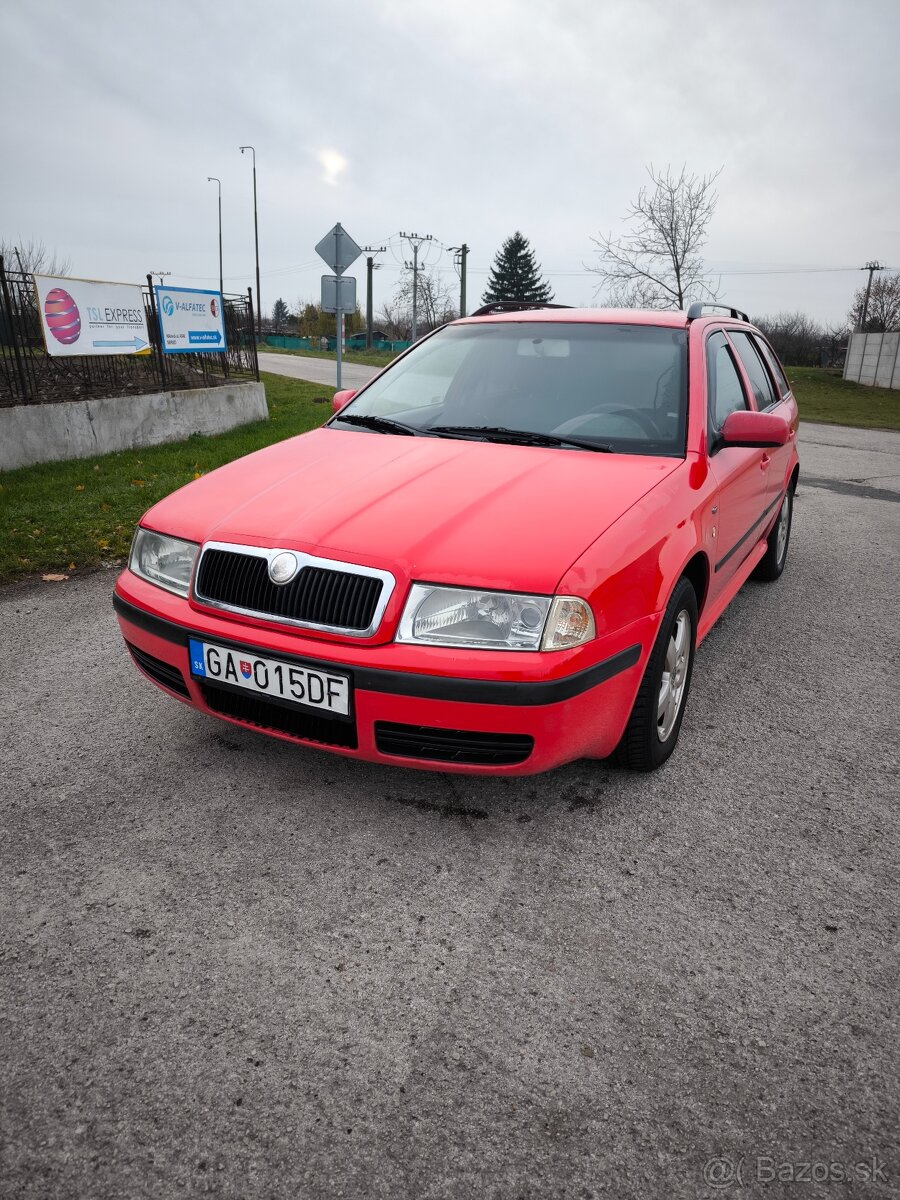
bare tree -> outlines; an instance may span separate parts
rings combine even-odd
[[[420,269],[417,274],[417,323],[420,331],[429,331],[456,318],[455,296],[434,270]],[[398,340],[408,340],[411,336],[412,323],[413,275],[412,270],[403,270],[392,301],[385,304],[379,315],[379,322]]]
[[[391,339],[395,341],[407,341],[411,339],[411,309],[401,305],[396,299],[384,303],[376,316],[376,323],[381,326]]]
[[[65,276],[69,274],[71,266],[69,258],[58,258],[55,251],[48,250],[43,241],[32,238],[27,241],[20,239],[16,241],[0,238],[0,252],[7,270],[16,271],[20,270],[27,274],[36,273],[54,276]]]
[[[651,163],[647,170],[651,183],[642,187],[624,219],[630,223],[628,231],[615,238],[611,234],[593,239],[600,259],[599,265],[587,268],[598,274],[608,302],[620,307],[683,308],[691,300],[716,300],[719,288],[713,286],[700,252],[706,241],[706,232],[718,199],[714,186],[723,168],[703,177],[688,173],[685,165],[677,175],[670,167],[657,171]]]
[[[781,312],[774,316],[754,317],[753,322],[766,336],[782,362],[788,366],[835,366],[840,364],[847,345],[848,333],[846,326],[838,324],[824,328],[805,314],[798,312]]]
[[[869,297],[869,301],[864,330],[862,326],[862,315],[865,302],[866,285],[861,286],[854,294],[853,304],[848,317],[851,327],[866,332],[883,332],[900,330],[900,274],[883,274],[873,279]]]

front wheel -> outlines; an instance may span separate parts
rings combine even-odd
[[[777,580],[783,572],[786,562],[791,529],[794,487],[789,485],[782,502],[778,517],[768,537],[766,552],[753,572],[753,579],[769,582]]]
[[[682,577],[669,601],[625,731],[615,753],[615,759],[620,765],[633,770],[646,772],[654,770],[666,760],[675,748],[683,718],[693,668],[697,623],[697,599],[691,583]]]

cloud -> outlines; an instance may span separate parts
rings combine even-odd
[[[322,148],[316,152],[316,158],[323,169],[322,181],[332,187],[337,186],[340,176],[345,172],[349,165],[348,160],[338,151],[332,148]]]

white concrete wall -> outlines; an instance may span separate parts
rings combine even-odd
[[[193,434],[216,434],[269,416],[263,384],[251,381],[206,388],[48,404],[26,405],[0,409],[0,471],[42,462],[91,457],[116,451],[182,440]]]
[[[882,333],[852,333],[846,358],[843,378],[871,386],[900,389],[900,332]]]

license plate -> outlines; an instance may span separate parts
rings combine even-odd
[[[193,677],[242,688],[257,694],[264,694],[305,707],[331,712],[346,717],[350,715],[350,678],[344,675],[333,674],[216,645],[189,639],[191,673]]]

